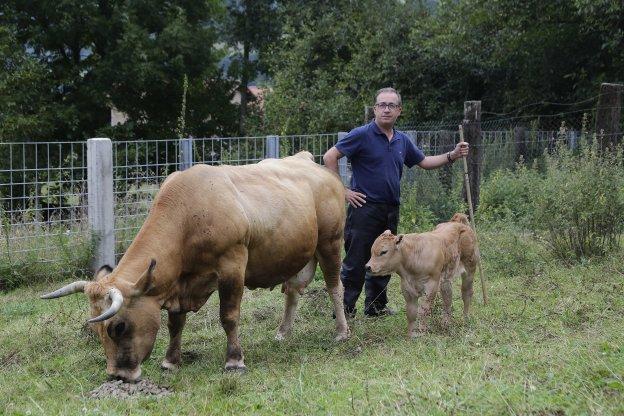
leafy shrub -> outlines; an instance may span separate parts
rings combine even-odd
[[[548,262],[548,258],[544,256],[545,249],[543,245],[529,233],[520,231],[512,225],[501,227],[493,227],[488,229],[480,228],[479,239],[482,261],[487,267],[488,274],[492,274],[507,277],[518,277],[522,276],[528,279],[538,276],[543,273]]]
[[[11,252],[16,247],[9,242],[10,225],[7,219],[3,217],[1,253],[0,254],[0,292],[35,283],[59,281],[71,278],[78,279],[87,277],[91,274],[89,270],[95,247],[95,241],[91,241],[87,235],[73,235],[63,233],[60,229],[56,232],[52,232],[48,235],[41,235],[32,237],[19,246],[19,253]],[[51,261],[41,261],[41,253],[36,249],[45,245],[42,241],[47,239],[55,254]]]
[[[459,172],[451,173],[451,183],[445,185],[441,179],[441,169],[430,171],[413,168],[407,172],[402,183],[401,204],[401,214],[399,228],[404,233],[430,231],[437,223],[448,221],[455,212],[466,212],[466,206],[461,197],[462,180]]]
[[[558,257],[581,260],[594,255],[603,255],[615,249],[619,243],[619,237],[624,227],[624,190],[622,149],[600,152],[595,140],[594,143],[586,146],[576,155],[564,147],[558,147],[552,155],[546,155],[546,177],[535,190],[534,196],[535,206],[535,225],[546,232],[546,238]]]
[[[536,169],[531,169],[523,164],[518,164],[517,169],[513,171],[509,170],[500,170],[495,172],[482,182],[480,193],[480,203],[478,211],[479,219],[484,222],[489,223],[502,221],[517,225],[523,228],[527,228],[531,225],[535,209],[533,198],[534,193],[543,179]]]

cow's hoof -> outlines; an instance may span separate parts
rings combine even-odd
[[[275,336],[275,340],[280,342],[285,340],[287,336],[287,335],[280,332],[277,332]]]
[[[247,372],[247,369],[245,365],[229,365],[227,363],[224,369],[224,372],[228,373],[232,373],[243,374]]]
[[[165,359],[166,360],[163,360],[161,364],[161,368],[164,370],[172,371],[176,371],[179,369],[180,365],[179,363],[172,363]]]

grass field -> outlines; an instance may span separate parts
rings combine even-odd
[[[447,333],[439,325],[441,302],[437,299],[431,333],[414,341],[407,338],[404,302],[398,287],[398,276],[392,278],[388,294],[399,315],[373,320],[359,316],[351,322],[352,337],[344,343],[334,343],[330,304],[321,282],[315,280],[302,299],[292,337],[280,344],[273,339],[284,304],[279,290],[247,291],[243,302],[241,336],[248,372],[242,375],[222,373],[226,340],[218,318],[218,296],[213,296],[198,314],[190,314],[183,338],[183,367],[173,374],[159,369],[168,341],[165,316],[153,355],[143,366],[143,377],[174,390],[172,395],[157,399],[146,397],[123,400],[89,398],[87,393],[105,381],[105,359],[100,343],[83,324],[88,316],[88,302],[85,296],[76,295],[53,301],[38,300],[38,295],[58,284],[27,287],[0,295],[0,414],[347,414],[556,414],[624,414],[624,251],[607,258],[569,266],[547,256],[544,249],[528,237],[500,232],[482,235],[484,267],[490,282],[490,305],[483,306],[477,280],[473,318],[467,325],[461,321],[461,303],[458,282],[454,284],[454,322]]]

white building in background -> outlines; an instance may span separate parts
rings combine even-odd
[[[111,118],[110,123],[111,126],[121,125],[127,122],[128,120],[128,115],[125,113],[118,110],[113,106],[110,111]]]

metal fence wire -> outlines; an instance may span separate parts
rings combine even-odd
[[[2,256],[11,259],[23,258],[47,262],[67,254],[64,250],[70,250],[70,241],[85,243],[88,228],[87,219],[86,142],[56,142],[52,143],[0,143],[0,215],[2,222]]]
[[[56,262],[62,260],[65,252],[77,244],[89,244],[91,238],[88,225],[87,142],[22,143],[0,143],[0,215],[2,222],[2,235],[0,251],[3,260],[18,261]],[[112,141],[115,255],[118,261],[135,236],[147,215],[153,199],[160,185],[167,175],[196,163],[240,165],[258,162],[267,157],[284,157],[305,150],[312,153],[317,163],[322,163],[322,155],[337,142],[339,134],[314,134],[285,136],[218,138],[201,138],[178,140]],[[481,166],[482,178],[486,178],[492,171],[504,168],[513,168],[520,156],[529,163],[559,143],[575,148],[581,135],[579,130],[525,130],[521,135],[512,129],[482,131],[482,158],[478,162]],[[459,194],[461,176],[457,171],[459,163],[452,168],[429,171],[418,169],[405,170],[403,188],[417,189],[420,202],[444,206],[444,188]],[[410,130],[406,132],[426,155],[440,154],[453,148],[458,139],[458,131],[449,130]],[[349,174],[347,169],[342,181],[348,182]]]

